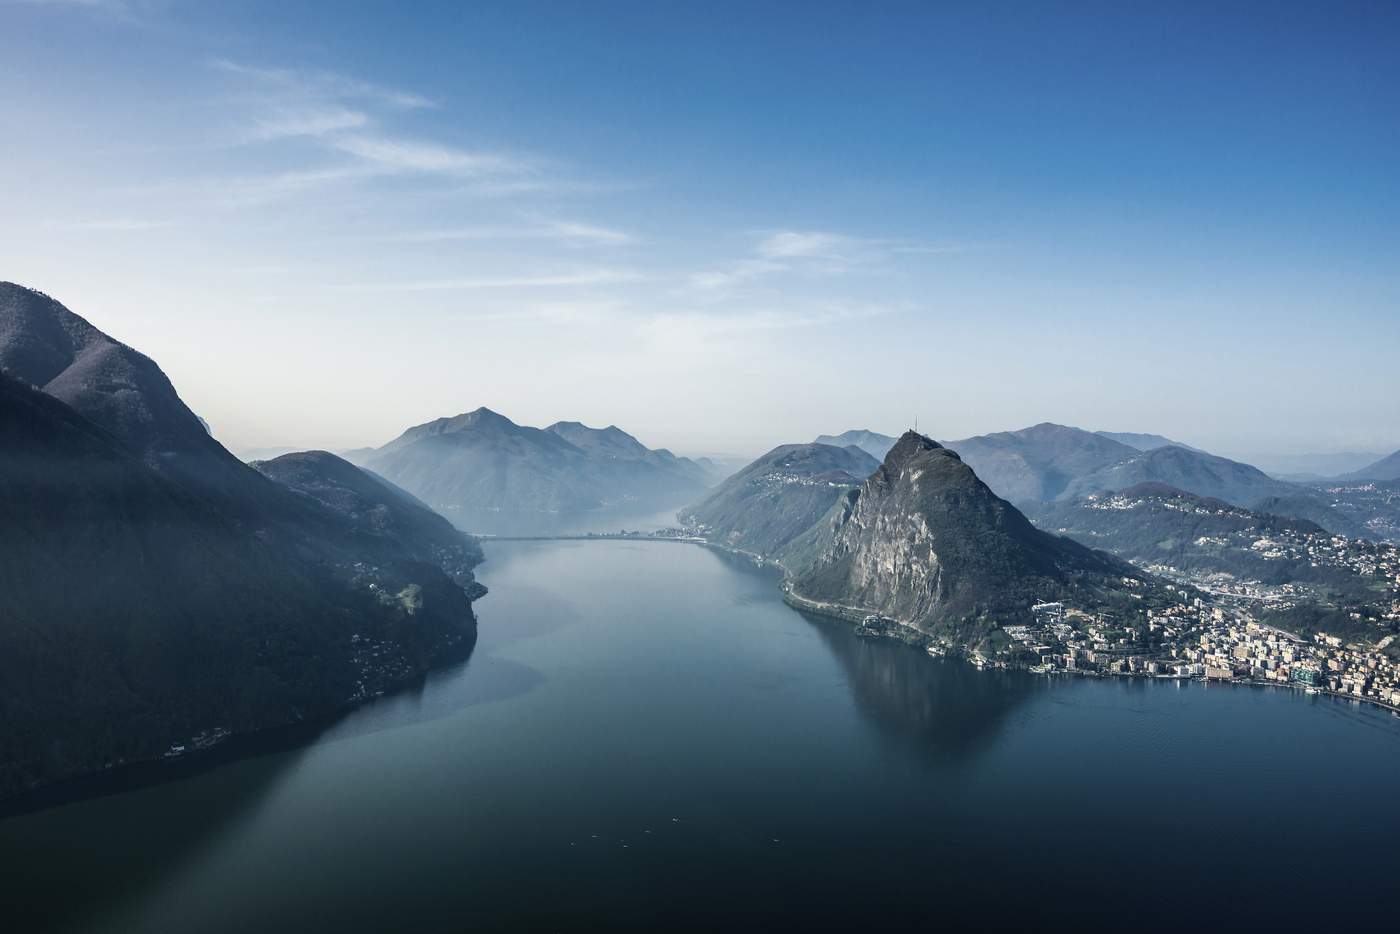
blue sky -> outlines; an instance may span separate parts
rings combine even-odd
[[[522,422],[618,423],[654,446],[747,453],[855,425],[895,433],[912,422],[944,439],[1050,420],[1092,428],[1161,432],[1232,456],[1400,446],[1400,6],[1393,4],[598,3],[289,4],[111,0],[0,0],[0,204],[0,275],[42,289],[155,358],[230,447],[380,444],[408,425],[487,404]]]

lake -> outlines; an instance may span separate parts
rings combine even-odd
[[[1031,925],[1160,928],[1325,924],[1394,918],[1400,721],[1375,708],[1277,690],[1167,682],[1061,679],[975,669],[896,643],[858,638],[847,624],[803,616],[782,603],[772,573],[699,546],[657,542],[490,542],[478,576],[492,591],[478,606],[481,634],[471,659],[410,691],[354,712],[302,747],[251,756],[146,787],[98,796],[0,820],[0,894],[7,930],[137,932],[822,929],[837,925],[1025,927]]]

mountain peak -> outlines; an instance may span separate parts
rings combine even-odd
[[[460,420],[465,423],[476,424],[489,423],[516,425],[511,419],[484,406],[482,406],[470,412],[456,416],[454,420]]]
[[[1012,505],[996,496],[955,452],[912,430],[902,434],[880,468],[832,514],[822,547],[793,583],[794,591],[807,598],[894,617],[929,632],[949,624],[956,629],[975,620],[1024,617],[1032,602],[1072,590],[1073,575],[1084,571],[1106,578],[1118,572],[1111,562],[1078,545],[1039,531]],[[974,623],[981,635],[989,623]]]
[[[838,435],[819,435],[813,443],[842,447],[853,446],[859,448],[878,460],[882,460],[898,439],[866,429],[850,429]]]
[[[486,407],[480,407],[474,410],[453,416],[440,418],[409,428],[398,438],[391,445],[416,441],[424,438],[473,430],[485,430],[503,433],[519,429],[518,425],[508,418]]]
[[[955,457],[953,452],[936,441],[911,429],[902,434],[886,457],[886,464],[893,460],[903,460],[923,452],[934,451],[943,451]]]

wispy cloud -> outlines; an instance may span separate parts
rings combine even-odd
[[[273,173],[262,175],[197,178],[135,189],[133,193],[170,197],[192,206],[210,206],[226,209],[250,208],[336,186],[359,183],[383,173],[368,165],[357,164]]]
[[[50,229],[68,232],[84,232],[107,233],[139,232],[174,227],[173,221],[132,218],[102,218],[61,222],[52,220],[44,225]]]
[[[722,313],[700,310],[678,310],[653,315],[644,321],[639,329],[651,349],[657,353],[697,355],[712,352],[715,344],[727,344],[737,347],[752,347],[754,339],[760,334],[830,326],[842,326],[876,317],[907,312],[911,307],[904,305],[884,305],[827,303],[821,305],[795,309],[781,308],[754,308]]]
[[[323,150],[332,164],[290,169],[261,179],[234,180],[235,194],[221,199],[223,203],[244,204],[293,194],[326,182],[367,181],[395,175],[439,176],[454,184],[506,184],[532,186],[551,181],[543,176],[544,160],[522,154],[464,147],[438,140],[400,135],[386,127],[394,111],[435,108],[440,104],[422,95],[390,88],[332,71],[253,65],[215,58],[210,67],[229,76],[238,89],[224,109],[243,114],[243,126],[233,132],[236,145],[269,144],[292,140],[310,141]],[[282,149],[278,155],[305,157],[305,150]]]
[[[345,131],[363,128],[370,122],[366,113],[341,106],[327,108],[312,109],[302,108],[276,108],[267,114],[256,118],[249,138],[253,141],[266,141],[296,137],[322,137]]]
[[[428,142],[373,135],[355,134],[333,137],[329,143],[335,149],[391,171],[439,173],[469,176],[528,173],[533,167],[529,160],[498,153],[469,151]]]
[[[253,82],[267,89],[305,99],[344,99],[368,101],[405,109],[436,108],[440,103],[418,94],[397,90],[335,72],[323,70],[255,66],[224,59],[213,59],[210,64],[215,69]]]
[[[484,226],[451,228],[405,232],[385,238],[391,242],[410,243],[429,243],[463,241],[523,240],[543,240],[556,241],[575,246],[621,246],[633,243],[636,239],[626,232],[590,224],[564,220],[545,220],[537,223],[514,227],[502,226]]]
[[[732,262],[726,266],[693,274],[689,280],[691,288],[701,292],[722,292],[763,277],[785,273],[819,276],[837,275],[857,268],[877,266],[905,254],[931,254],[961,252],[966,247],[933,245],[888,238],[863,238],[827,231],[782,229],[757,233],[752,255]]]
[[[857,248],[861,242],[851,237],[828,232],[783,230],[768,235],[757,244],[756,251],[760,256],[772,259],[784,259],[818,257],[841,257]]]
[[[690,283],[692,287],[700,291],[711,292],[724,290],[748,281],[773,273],[782,272],[789,267],[785,264],[759,259],[744,259],[735,262],[723,268],[697,273],[691,276]]]
[[[638,281],[644,277],[640,273],[629,269],[595,268],[556,273],[520,275],[516,276],[448,278],[377,284],[363,284],[346,286],[345,291],[364,292],[408,292],[485,290],[599,285]]]

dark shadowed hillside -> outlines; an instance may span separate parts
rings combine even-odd
[[[270,482],[248,468],[210,436],[201,420],[183,403],[167,377],[150,358],[108,336],[49,296],[11,283],[0,283],[0,370],[68,404],[73,409],[117,438],[148,466],[200,495],[219,501],[226,513],[252,522],[269,507],[268,498],[277,498]]]
[[[7,726],[0,744],[0,795],[118,763],[215,742],[224,735],[325,716],[419,677],[431,665],[466,652],[476,636],[470,595],[431,558],[435,543],[416,539],[421,527],[399,524],[397,537],[322,498],[285,487],[241,463],[210,438],[152,361],[104,335],[50,298],[5,284],[0,294],[0,428],[0,715]],[[467,549],[457,562],[468,586],[475,553]]]
[[[486,591],[475,581],[472,570],[483,558],[479,544],[407,492],[393,484],[326,451],[289,453],[268,461],[255,462],[252,466],[281,485],[307,496],[336,514],[339,520],[373,545],[377,540],[421,562],[436,565],[464,587],[474,599]]]

